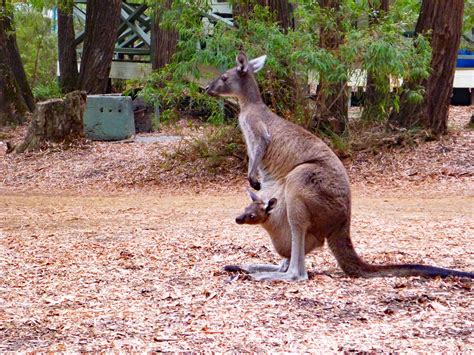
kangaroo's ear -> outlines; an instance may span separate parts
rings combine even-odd
[[[238,73],[242,75],[247,73],[248,71],[249,63],[245,53],[241,52],[240,52],[236,58],[237,65],[237,69]]]
[[[260,199],[252,190],[248,188],[247,191],[250,197],[253,202],[260,201]]]
[[[261,69],[262,69],[265,63],[266,59],[266,55],[264,55],[257,58],[251,60],[249,63],[253,70],[253,72],[257,72]]]
[[[275,198],[273,198],[269,200],[265,208],[265,211],[268,215],[272,211],[275,206],[277,202],[277,199]]]

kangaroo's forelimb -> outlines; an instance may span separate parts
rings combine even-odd
[[[271,139],[270,133],[264,122],[259,121],[252,122],[252,117],[247,117],[243,114],[239,119],[239,123],[245,139],[246,143],[249,160],[248,169],[248,179],[250,186],[256,190],[261,190],[261,185],[258,179],[258,172],[261,165]]]

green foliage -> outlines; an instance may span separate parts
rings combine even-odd
[[[474,1],[470,0],[465,1],[464,17],[463,26],[463,35],[461,39],[461,43],[460,48],[469,50],[474,51],[474,34],[472,31],[474,27]]]
[[[172,117],[185,96],[191,98],[190,103],[200,105],[209,112],[208,118],[212,122],[219,123],[225,121],[222,105],[202,92],[199,88],[198,81],[203,85],[217,74],[208,75],[206,68],[211,67],[217,68],[221,71],[234,66],[236,53],[242,48],[252,57],[266,53],[268,57],[265,72],[258,74],[260,83],[271,107],[284,116],[290,108],[293,113],[298,111],[295,107],[295,88],[304,87],[304,82],[301,78],[306,78],[301,66],[288,55],[294,39],[302,41],[293,34],[284,35],[274,22],[266,9],[257,6],[251,19],[239,19],[240,27],[230,28],[221,22],[212,27],[196,15],[206,12],[208,8],[206,2],[195,1],[174,1],[172,10],[165,13],[163,26],[174,25],[179,34],[180,39],[174,61],[163,70],[155,73],[142,92],[148,99],[155,97],[161,106],[164,117]],[[296,75],[299,71],[304,75]]]
[[[56,82],[57,44],[56,34],[52,33],[52,24],[51,19],[44,17],[42,13],[33,7],[23,4],[18,4],[15,8],[14,18],[17,41],[24,66],[30,84],[34,92],[45,94],[49,91],[54,96]]]
[[[247,18],[236,18],[239,26],[231,28],[221,22],[213,26],[201,20],[200,15],[209,10],[208,2],[200,0],[174,0],[172,9],[164,14],[163,25],[177,30],[180,38],[173,62],[150,78],[143,92],[148,99],[154,98],[160,103],[164,118],[176,117],[184,97],[190,97],[189,103],[202,106],[212,122],[224,122],[223,110],[216,100],[208,97],[199,89],[198,81],[202,85],[212,78],[206,76],[202,66],[210,66],[223,70],[234,66],[236,53],[243,48],[251,58],[267,53],[267,62],[264,70],[257,75],[265,101],[276,113],[308,126],[312,117],[312,109],[306,97],[308,79],[323,77],[328,84],[346,81],[364,71],[372,73],[377,89],[381,93],[375,114],[370,120],[384,120],[399,102],[398,93],[391,93],[388,78],[413,81],[429,76],[430,47],[428,41],[419,36],[415,47],[413,39],[404,37],[403,33],[414,28],[419,8],[418,1],[405,0],[394,3],[388,14],[384,14],[376,24],[368,26],[368,14],[372,11],[367,1],[344,1],[339,9],[322,8],[313,0],[298,0],[295,15],[298,28],[284,32],[278,27],[268,9],[257,5]],[[344,41],[338,50],[319,48],[319,35],[321,29],[342,31]],[[420,97],[417,93],[412,93],[412,97]]]
[[[32,89],[34,97],[38,100],[45,100],[51,98],[60,98],[62,95],[61,90],[57,81],[49,81],[51,82],[44,83],[40,83],[38,84]]]

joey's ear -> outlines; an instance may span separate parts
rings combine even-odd
[[[252,67],[253,71],[253,72],[257,72],[261,69],[262,69],[265,63],[266,59],[266,55],[264,55],[257,58],[250,60],[249,65]]]
[[[247,189],[247,191],[249,195],[253,202],[260,201],[260,199],[251,189]]]
[[[265,208],[265,212],[268,214],[272,211],[275,206],[277,202],[277,199],[275,198],[273,198],[269,200]]]
[[[240,52],[236,58],[237,66],[237,70],[239,74],[243,75],[247,73],[249,64],[248,60],[245,54],[246,53]]]

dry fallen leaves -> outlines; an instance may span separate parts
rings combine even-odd
[[[312,352],[334,351],[441,352],[474,352],[474,299],[472,281],[411,278],[351,279],[344,276],[327,248],[307,257],[310,281],[302,283],[258,283],[241,274],[229,274],[222,271],[222,265],[278,261],[263,230],[257,227],[235,225],[233,218],[247,202],[242,190],[246,183],[235,176],[214,177],[214,181],[203,183],[190,176],[155,175],[149,161],[160,160],[160,149],[173,149],[172,145],[146,145],[85,142],[66,151],[52,150],[19,157],[3,156],[0,207],[0,352],[13,351],[69,352],[102,351],[132,352],[157,351]],[[359,253],[369,262],[420,262],[474,271],[472,177],[472,130],[457,130],[441,142],[426,143],[419,147],[389,151],[380,156],[355,158],[349,167],[354,183],[353,240]],[[439,155],[439,145],[450,148]],[[185,193],[194,180],[194,189]]]

